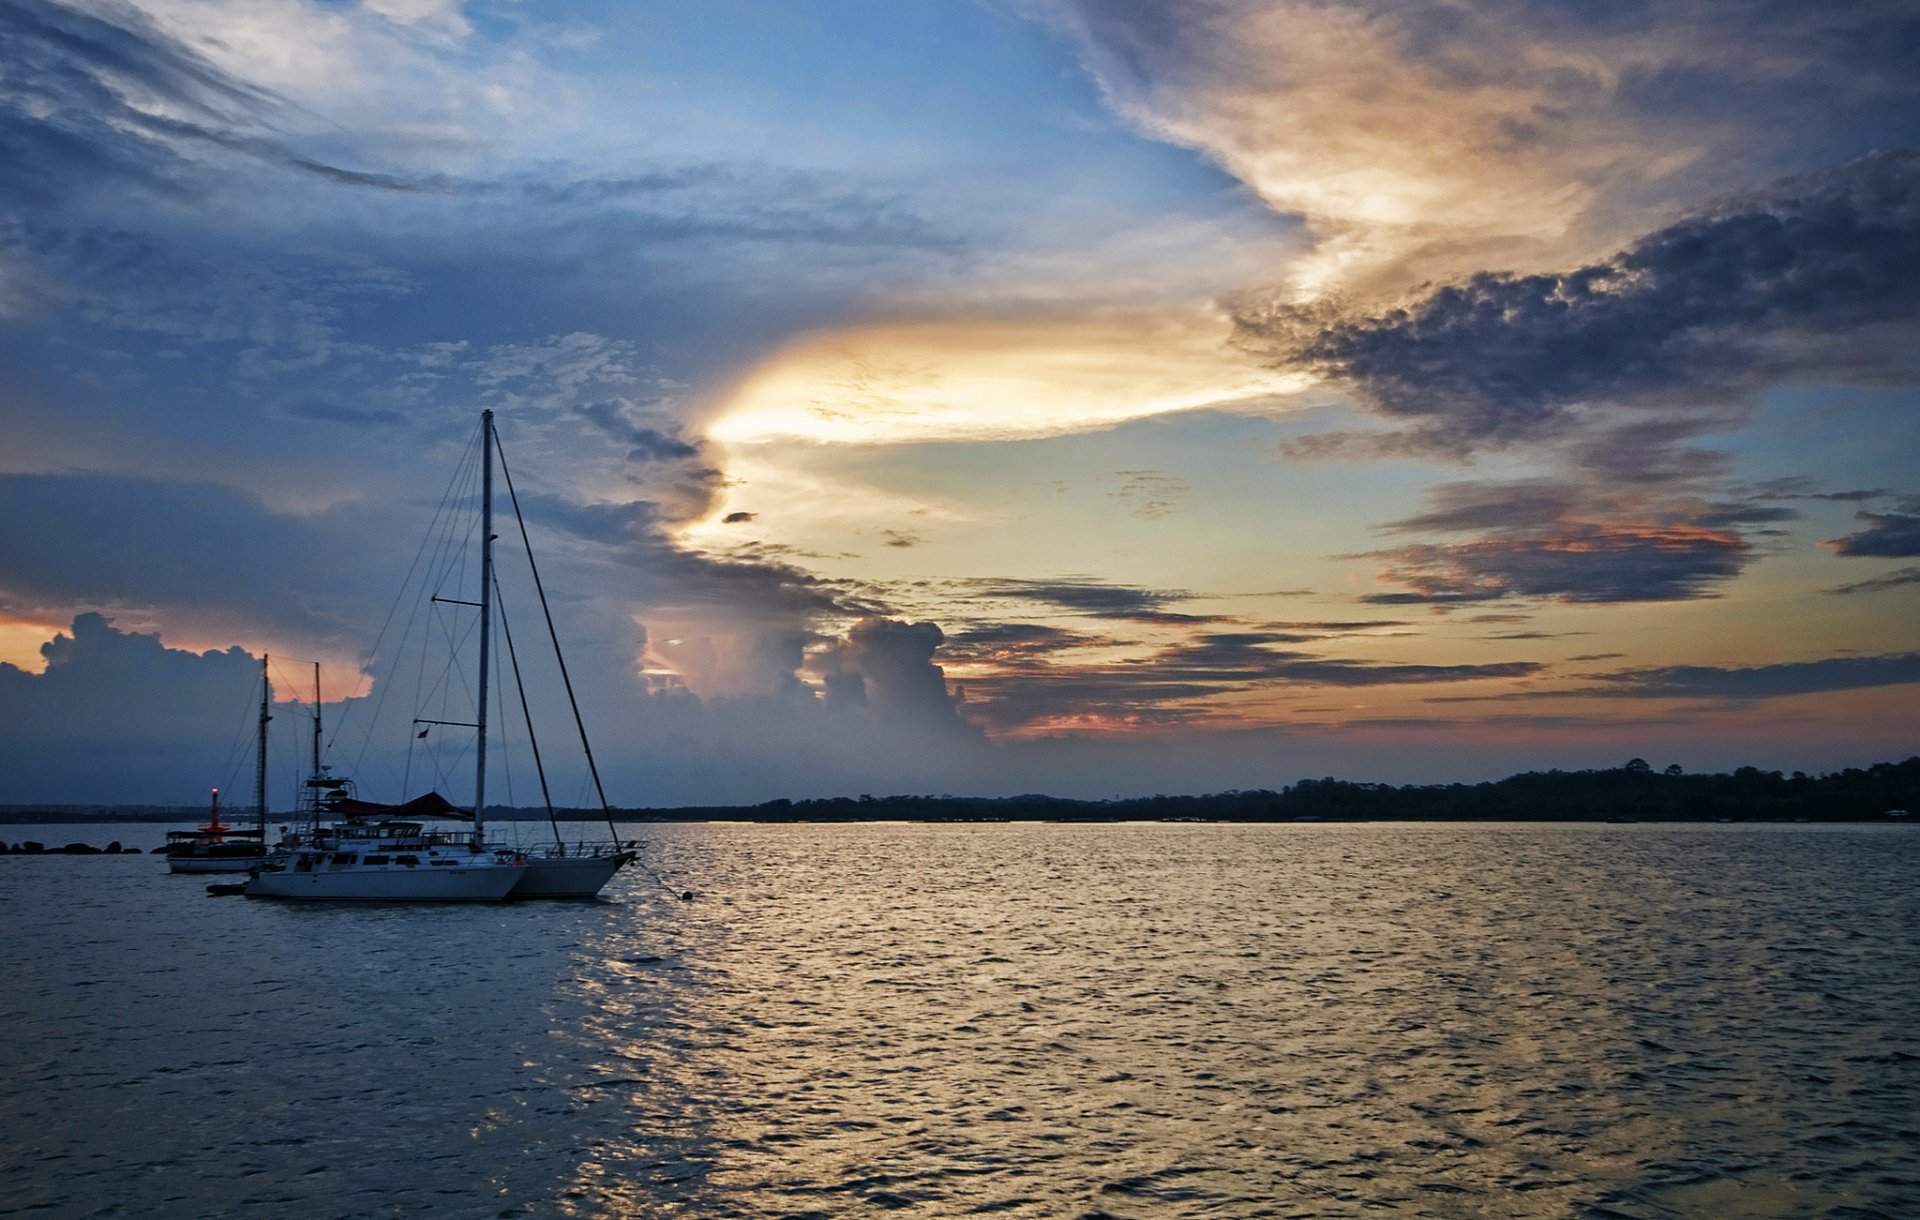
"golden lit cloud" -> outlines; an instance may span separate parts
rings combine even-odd
[[[0,663],[11,664],[23,670],[39,673],[44,670],[46,664],[39,648],[50,641],[61,630],[61,626],[20,619],[0,618]]]
[[[1492,267],[1548,267],[1598,254],[1643,227],[1647,212],[1717,185],[1731,147],[1764,156],[1750,134],[1703,117],[1710,108],[1637,92],[1666,74],[1691,86],[1813,69],[1816,41],[1750,29],[1733,15],[1683,5],[1643,20],[1610,22],[1496,5],[1430,8],[1357,0],[1305,3],[1223,0],[1178,9],[1150,4],[1119,7],[1055,0],[1047,7],[1076,40],[1111,103],[1144,131],[1207,154],[1279,212],[1304,216],[1317,242],[1315,251],[1288,269],[1287,288],[1296,293],[1393,291],[1415,281]],[[1755,74],[1756,40],[1768,43],[1775,61]]]
[[[1307,377],[1259,369],[1225,347],[1226,325],[1215,311],[1181,314],[1110,313],[1070,318],[998,318],[891,325],[808,337],[780,351],[744,380],[707,423],[707,435],[735,446],[794,439],[831,443],[879,444],[1035,438],[1084,431],[1171,412],[1213,407],[1271,410],[1273,399],[1307,387]]]

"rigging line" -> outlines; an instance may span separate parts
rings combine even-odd
[[[506,642],[508,655],[529,739],[529,744],[539,781],[539,785],[557,847],[562,843],[527,698],[505,609],[503,593],[496,573],[494,583],[495,608],[498,613],[501,631]],[[504,754],[504,733],[502,737]]]
[[[498,744],[497,756],[498,766],[504,780],[508,807],[517,811],[517,801],[515,796],[513,767],[509,753],[510,739],[505,731],[505,724],[501,723],[495,727],[499,730],[492,739]],[[494,647],[497,656],[499,630],[496,622],[494,633],[495,642]],[[516,830],[515,835],[517,841],[517,817],[514,822]],[[494,605],[494,610],[498,611],[498,606]],[[482,715],[481,720],[488,719]],[[497,597],[497,581],[495,587]]]
[[[224,760],[216,772],[221,781],[220,786],[224,789],[231,788],[239,771],[243,748],[246,752],[245,757],[252,757],[252,742],[246,741],[255,726],[248,723],[250,717],[257,718],[257,700],[254,709],[244,716],[235,731]]]
[[[450,530],[441,524],[452,519],[452,506],[458,498],[463,478],[469,483],[478,437],[477,431],[468,441],[435,509],[413,559],[398,589],[367,658],[370,668],[377,659],[400,606],[416,588],[425,591],[434,564],[428,557],[431,550],[436,558],[446,551],[445,536]],[[371,745],[390,690],[391,680],[397,677],[400,657],[404,652],[404,641],[411,636],[422,602],[416,592],[401,633],[401,645],[387,669],[385,683],[375,674],[376,697],[355,763],[355,771],[359,770]],[[410,775],[410,765],[402,777],[403,794]],[[343,708],[342,724],[335,734],[336,740],[344,727],[345,716]],[[421,580],[415,585],[416,574]]]
[[[510,498],[550,637],[591,776],[611,833],[617,843],[618,835],[598,772],[550,611],[512,479],[497,434],[494,428],[494,448]],[[482,427],[493,428],[489,420]]]

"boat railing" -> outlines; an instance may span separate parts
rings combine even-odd
[[[640,844],[638,840],[624,841],[607,839],[595,840],[582,839],[569,842],[561,841],[549,847],[537,847],[529,850],[545,852],[550,855],[569,857],[603,857],[621,852],[638,850]]]

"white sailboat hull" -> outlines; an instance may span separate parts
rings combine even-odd
[[[593,898],[619,869],[634,858],[634,852],[622,851],[606,855],[550,856],[529,855],[523,876],[508,896],[514,899],[531,898]]]
[[[366,873],[344,874],[259,874],[249,881],[244,892],[249,896],[299,900],[350,901],[497,901],[504,899],[518,881],[517,870],[502,868],[485,870],[465,870],[400,877]]]
[[[300,868],[298,859],[281,868],[262,868],[253,874],[243,891],[247,896],[297,900],[414,902],[425,901],[498,901],[505,898],[521,879],[526,865],[485,856],[473,856],[452,864],[389,865],[329,867],[327,860],[316,858],[313,868]]]

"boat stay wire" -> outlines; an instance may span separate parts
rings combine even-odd
[[[611,833],[618,839],[618,831],[614,824],[575,694],[534,556],[530,538],[503,450],[498,444],[496,431],[495,452],[509,496],[535,588],[543,613],[559,670],[579,736],[589,773]],[[489,419],[483,426],[490,429],[494,426]]]

